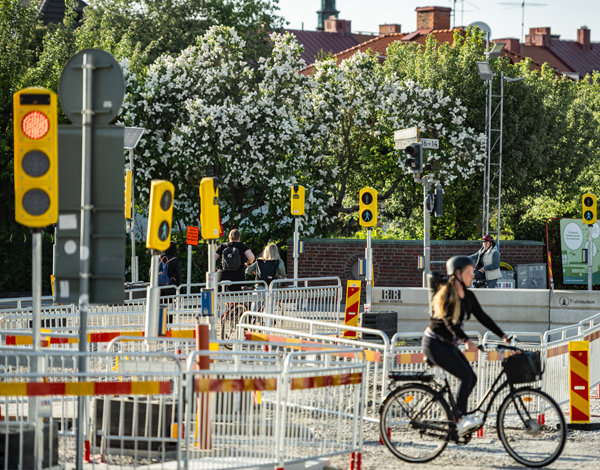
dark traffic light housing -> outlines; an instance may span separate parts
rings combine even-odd
[[[409,170],[414,173],[419,173],[423,171],[422,144],[415,142],[410,144],[405,148],[405,152],[407,156],[405,163]]]

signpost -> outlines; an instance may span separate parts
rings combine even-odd
[[[419,261],[419,270],[423,264],[423,287],[427,287],[427,276],[430,271],[430,211],[435,210],[435,216],[442,216],[442,199],[443,191],[438,180],[435,180],[433,174],[429,174],[420,179],[420,174],[424,167],[424,159],[422,155],[422,149],[434,150],[439,149],[439,139],[421,139],[418,126],[394,131],[395,149],[400,150],[404,150],[409,157],[406,162],[407,167],[413,172],[415,182],[422,183],[424,192],[423,205],[424,216],[423,257]],[[433,184],[436,184],[436,192],[434,196],[431,190]]]
[[[79,253],[80,253],[79,296],[80,325],[79,346],[81,353],[87,352],[87,331],[89,299],[90,271],[92,257],[91,242],[91,229],[93,205],[92,194],[92,175],[93,127],[108,124],[117,114],[121,106],[124,96],[125,85],[121,67],[112,55],[101,50],[89,49],[78,52],[68,60],[63,69],[59,83],[59,96],[62,109],[66,116],[75,124],[82,127],[82,146],[80,228]],[[80,397],[79,402],[77,443],[76,450],[76,469],[83,469],[84,443],[86,436],[87,409],[85,397]],[[78,364],[83,379],[88,370],[87,358],[83,353]],[[120,213],[124,220],[123,209]]]
[[[187,271],[187,284],[186,293],[191,295],[191,285],[192,257],[192,246],[198,246],[198,241],[199,231],[198,227],[188,226],[186,236],[186,240],[188,252]]]

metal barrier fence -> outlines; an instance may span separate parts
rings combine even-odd
[[[210,354],[215,363],[209,372],[194,370],[196,357],[202,355],[202,351],[193,353],[188,360],[188,373],[191,378],[187,392],[186,423],[186,458],[191,469],[222,469],[271,465],[279,468],[311,459],[362,450],[362,430],[361,409],[365,364],[363,351],[355,348],[317,348],[309,355],[301,351],[291,351],[290,344],[272,344],[268,352],[260,351],[264,344],[241,342],[234,344],[232,352],[221,352]],[[207,419],[205,411],[211,409]],[[257,363],[262,370],[257,371]]]
[[[238,340],[261,341],[269,343],[285,343],[299,345],[295,347],[310,351],[314,348],[347,346],[361,348],[364,352],[366,360],[364,406],[364,420],[378,422],[378,408],[387,390],[386,384],[389,360],[389,341],[386,334],[381,331],[358,327],[351,327],[347,326],[296,318],[292,319],[287,318],[282,322],[280,316],[256,312],[246,312],[240,319],[237,336]],[[354,331],[360,334],[369,334],[380,338],[381,344],[370,341],[344,338],[344,331]],[[326,328],[333,333],[331,336],[320,334]]]
[[[270,351],[264,351],[264,343],[234,342],[229,345],[233,351],[195,351],[189,355],[168,353],[163,350],[176,348],[190,342],[178,340],[169,345],[166,338],[148,338],[148,349],[164,349],[157,351],[87,354],[47,351],[37,354],[30,351],[7,351],[0,356],[0,367],[5,372],[0,379],[0,430],[4,432],[2,468],[32,468],[36,452],[46,467],[63,466],[75,462],[75,437],[83,431],[90,446],[85,458],[98,463],[134,468],[167,463],[167,468],[222,469],[267,465],[281,467],[306,460],[362,450],[362,411],[365,365],[364,352],[355,348],[314,348],[310,355],[295,350],[288,344],[270,344]],[[88,412],[85,429],[78,429],[78,397],[84,397]],[[212,362],[209,370],[196,370],[197,357],[209,354]],[[90,372],[83,374],[76,371],[76,365],[83,355],[90,364]],[[35,372],[30,368],[41,361],[43,372]],[[35,406],[39,409],[41,418],[33,419]],[[120,338],[110,345],[127,344]]]
[[[266,313],[278,315],[287,318],[298,318],[334,324],[340,323],[340,306],[342,295],[341,279],[335,277],[325,277],[327,278],[289,279],[274,280],[269,287]],[[320,330],[315,333],[327,333],[332,332],[328,325],[322,325]]]

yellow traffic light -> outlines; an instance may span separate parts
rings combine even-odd
[[[203,239],[214,239],[219,238],[222,234],[219,210],[219,195],[218,191],[219,181],[217,177],[204,177],[201,181],[199,190],[200,194],[201,210],[200,214],[201,234]]]
[[[377,225],[377,191],[372,188],[362,188],[359,194],[359,222],[362,227],[372,227]]]
[[[583,222],[589,225],[596,223],[597,219],[597,200],[596,196],[592,193],[587,193],[582,196],[582,218]]]
[[[124,194],[125,200],[125,204],[124,208],[125,212],[125,219],[132,219],[132,170],[126,170],[125,179],[125,189]]]
[[[162,180],[153,180],[151,184],[149,214],[146,248],[151,249],[165,251],[170,245],[173,205],[174,187],[172,183]]]
[[[14,177],[15,199],[15,220],[22,225],[34,228],[44,227],[57,222],[58,218],[58,137],[57,94],[48,90],[32,87],[15,92],[13,99],[14,135]]]
[[[292,215],[297,216],[302,216],[305,212],[305,187],[298,185],[294,185],[291,189],[291,211]]]

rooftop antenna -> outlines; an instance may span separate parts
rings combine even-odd
[[[480,10],[480,8],[467,0],[451,0],[453,3],[452,13],[453,23],[452,28],[454,29],[456,26],[456,5],[457,1],[460,1],[461,5],[461,25],[465,24],[464,23],[464,11],[471,12],[474,10],[465,10],[464,7],[465,1],[470,5],[475,8],[475,9]]]
[[[523,55],[524,33],[524,22],[525,6],[547,6],[547,4],[537,3],[525,2],[527,1],[523,0],[520,2],[500,2],[501,5],[505,6],[505,8],[514,8],[518,7],[522,8],[522,26],[520,48],[520,54]]]

